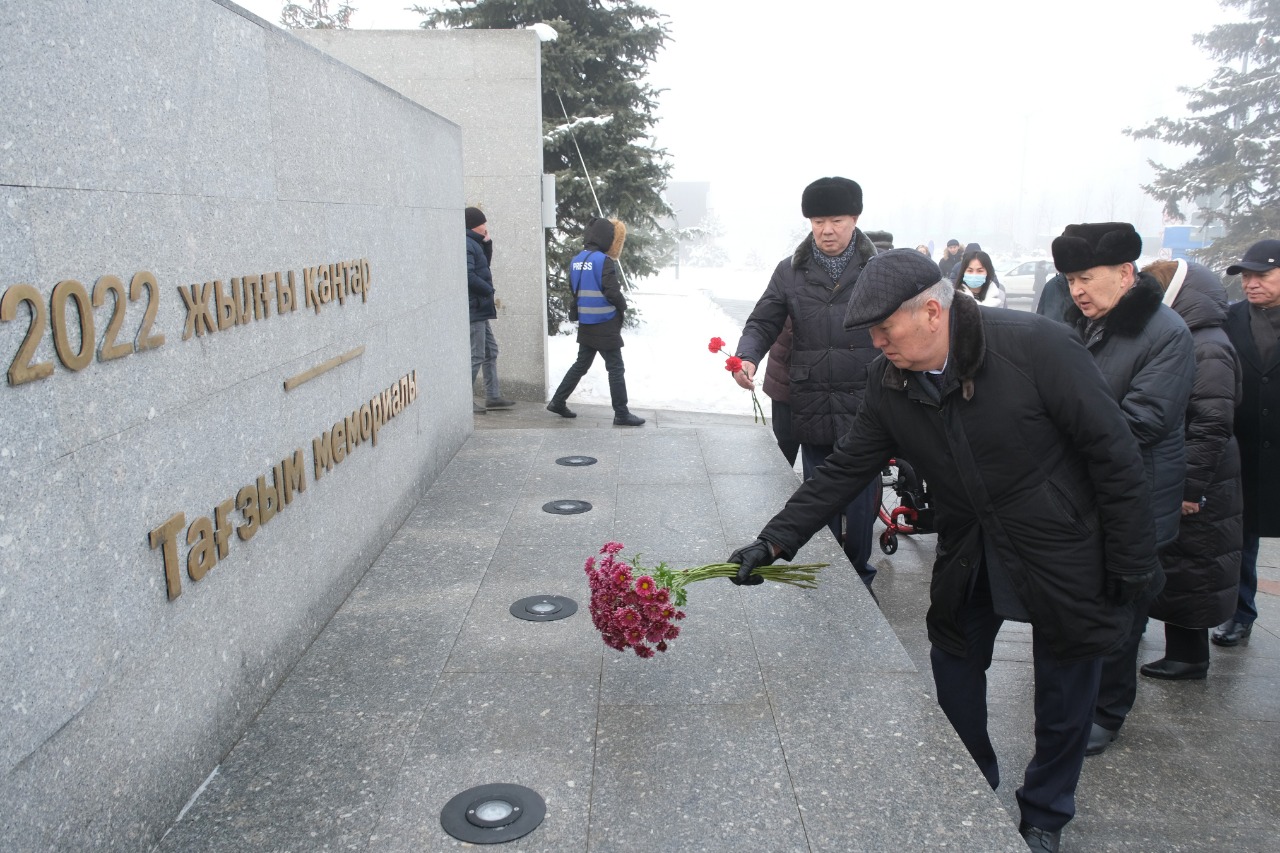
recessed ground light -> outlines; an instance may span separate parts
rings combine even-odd
[[[576,455],[559,458],[555,460],[556,464],[564,466],[575,467],[594,465],[598,461],[595,457]]]
[[[501,843],[522,837],[539,826],[546,814],[545,800],[536,792],[523,786],[506,783],[479,785],[457,794],[445,805],[440,817],[442,828],[451,836],[462,841],[475,844],[488,844]]]
[[[575,601],[567,597],[551,595],[540,595],[524,598],[515,602],[510,606],[509,611],[515,617],[529,621],[554,621],[566,618],[576,613],[578,605]]]
[[[542,507],[543,511],[548,513],[566,515],[584,513],[591,510],[592,506],[589,502],[576,500],[557,500],[544,504]]]

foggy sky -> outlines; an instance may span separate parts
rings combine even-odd
[[[1199,85],[1214,67],[1190,39],[1229,17],[1214,0],[1076,0],[1069,4],[1028,3],[1023,0],[905,0],[895,3],[841,3],[834,0],[649,0],[648,5],[667,16],[671,40],[651,68],[651,83],[663,91],[655,142],[670,154],[674,180],[711,182],[711,205],[726,233],[721,242],[739,259],[751,251],[781,257],[806,228],[798,207],[802,187],[816,177],[838,174],[857,180],[864,188],[865,208],[860,227],[893,231],[896,246],[976,240],[997,254],[1031,251],[1072,222],[1114,220],[1133,221],[1150,245],[1160,237],[1161,208],[1139,188],[1153,176],[1146,159],[1177,166],[1189,151],[1126,137],[1123,128],[1144,126],[1156,117],[1184,115],[1186,98],[1177,87]],[[422,17],[403,11],[407,0],[356,0],[355,28],[414,27]],[[274,23],[279,19],[280,0],[246,0],[242,5]]]

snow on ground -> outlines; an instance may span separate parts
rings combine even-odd
[[[755,301],[763,293],[773,269],[693,268],[685,266],[677,279],[672,268],[650,278],[637,280],[627,299],[641,314],[641,326],[623,331],[626,380],[631,407],[751,415],[752,406],[749,392],[739,387],[724,369],[725,356],[708,352],[711,337],[724,338],[731,353],[741,333],[741,324],[730,317],[712,298]],[[553,391],[577,356],[576,324],[571,334],[551,336],[548,343],[549,388]],[[602,358],[598,357],[568,402],[601,405],[610,405],[607,377]],[[763,376],[763,368],[757,378],[757,394],[767,414],[770,402],[759,389]]]

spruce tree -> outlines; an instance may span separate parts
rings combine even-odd
[[[340,29],[349,29],[351,16],[357,10],[344,0],[339,0],[337,11],[330,13],[328,9],[329,0],[310,0],[305,4],[286,2],[282,8],[281,24],[287,28]]]
[[[1143,129],[1125,131],[1136,139],[1151,138],[1198,150],[1182,167],[1171,168],[1152,162],[1157,178],[1143,189],[1163,203],[1166,215],[1183,219],[1183,203],[1195,204],[1206,225],[1221,222],[1225,233],[1197,256],[1215,267],[1237,260],[1248,246],[1262,238],[1280,236],[1280,37],[1280,0],[1220,0],[1220,5],[1244,10],[1248,20],[1219,25],[1193,39],[1221,65],[1207,82],[1195,88],[1181,88],[1193,117],[1177,120],[1162,117]]]
[[[597,213],[597,202],[606,217],[620,219],[628,229],[622,264],[627,280],[654,274],[666,261],[673,243],[658,222],[671,212],[661,196],[671,169],[664,151],[653,146],[650,135],[655,119],[657,91],[645,82],[646,68],[668,39],[662,15],[632,0],[444,0],[442,9],[411,7],[425,16],[423,28],[516,28],[544,22],[557,30],[557,40],[542,43],[541,64],[544,172],[556,176],[557,228],[546,230],[548,326],[553,334],[567,321],[570,298],[568,264],[581,247],[585,226]]]

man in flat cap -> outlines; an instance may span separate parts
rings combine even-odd
[[[751,389],[757,367],[790,320],[792,333],[788,379],[791,439],[799,442],[805,479],[809,479],[830,453],[836,441],[852,423],[866,387],[866,367],[878,355],[866,330],[845,328],[842,319],[860,272],[877,250],[869,237],[856,227],[864,206],[860,185],[844,177],[824,177],[809,184],[802,193],[802,215],[809,220],[811,232],[790,256],[779,263],[748,320],[735,350],[744,367],[732,376],[741,387]],[[880,505],[880,479],[876,477],[839,507],[834,507],[826,522],[864,583],[870,586],[876,571],[870,564],[874,525]]]
[[[780,557],[791,560],[835,508],[866,487],[894,455],[908,457],[931,487],[938,537],[927,622],[938,702],[993,789],[999,782],[997,759],[986,728],[986,677],[997,632],[1005,618],[1032,624],[1035,683],[1035,752],[1016,795],[1022,811],[1019,830],[1032,850],[1057,851],[1062,828],[1074,815],[1074,797],[1093,714],[1102,656],[1123,641],[1131,618],[1131,599],[1157,569],[1147,487],[1136,441],[1088,352],[1067,326],[1028,313],[980,307],[941,278],[938,267],[915,250],[899,248],[869,260],[849,301],[843,324],[850,329],[867,329],[883,355],[870,366],[864,402],[824,466],[805,482],[751,544],[734,552],[739,585],[761,582],[753,570]]]
[[[1240,447],[1244,504],[1244,535],[1237,608],[1233,618],[1212,632],[1211,640],[1219,646],[1234,646],[1249,638],[1256,616],[1257,562],[1261,537],[1280,537],[1280,346],[1276,346],[1280,335],[1280,239],[1266,239],[1252,245],[1237,264],[1227,267],[1227,275],[1241,275],[1245,300],[1229,306],[1225,328],[1240,358],[1243,371],[1243,397],[1235,415],[1235,433]]]

